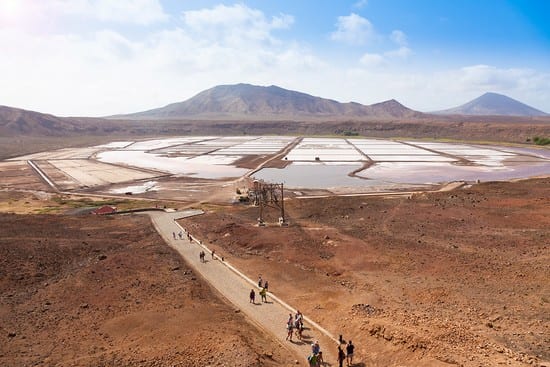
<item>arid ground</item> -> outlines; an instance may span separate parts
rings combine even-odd
[[[550,177],[506,183],[489,182],[449,192],[421,193],[400,197],[358,196],[285,200],[286,228],[275,224],[280,213],[270,209],[265,214],[267,227],[257,227],[258,208],[247,204],[223,205],[207,201],[174,203],[124,198],[86,199],[40,191],[48,188],[39,180],[32,181],[32,192],[17,186],[0,192],[0,296],[0,365],[13,366],[222,366],[291,366],[297,358],[230,306],[179,258],[157,235],[146,216],[136,215],[100,217],[80,214],[83,207],[112,203],[123,208],[160,206],[201,207],[207,214],[182,221],[182,225],[253,279],[260,274],[270,282],[270,290],[333,333],[355,341],[357,366],[528,366],[550,366]]]
[[[203,216],[182,221],[185,227],[192,230],[252,277],[260,274],[270,282],[270,289],[335,334],[354,340],[358,349],[357,358],[368,366],[413,366],[440,365],[436,361],[465,366],[515,365],[549,365],[550,355],[550,178],[506,183],[485,183],[457,191],[416,194],[411,197],[335,197],[320,199],[295,199],[284,204],[289,226],[255,227],[258,209],[254,207],[215,208]]]
[[[167,246],[151,226],[147,216],[139,215],[113,217],[0,214],[0,333],[0,365],[7,366],[269,366],[287,365],[295,360],[280,345],[248,323],[244,317],[227,304]]]

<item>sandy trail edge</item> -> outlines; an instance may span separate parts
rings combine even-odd
[[[304,342],[298,341],[294,338],[294,342],[286,341],[286,332],[285,325],[289,313],[296,310],[269,292],[267,299],[269,303],[260,303],[257,285],[226,261],[222,262],[218,256],[213,260],[208,248],[195,238],[190,243],[186,236],[181,240],[173,238],[173,232],[177,233],[183,230],[174,220],[178,219],[203,214],[202,210],[186,210],[179,212],[170,213],[164,212],[146,212],[150,217],[155,228],[168,245],[175,249],[195,272],[199,274],[230,303],[246,315],[248,319],[262,330],[269,333],[277,341],[294,354],[299,361],[306,362],[306,358],[311,352],[311,343],[318,339],[326,362],[325,366],[335,366],[337,342],[327,331],[306,317],[305,321]],[[252,305],[249,301],[249,291],[253,288],[257,291],[256,304]],[[203,249],[207,254],[205,263],[201,263],[199,259],[199,253]]]

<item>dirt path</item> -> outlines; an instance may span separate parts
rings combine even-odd
[[[311,352],[311,343],[318,339],[326,362],[324,366],[337,366],[336,357],[337,341],[326,332],[321,331],[305,316],[304,341],[285,341],[286,335],[285,325],[290,311],[295,312],[295,308],[287,305],[272,294],[268,292],[267,303],[261,303],[256,283],[243,275],[235,268],[217,256],[213,260],[209,250],[195,237],[191,243],[187,238],[185,233],[181,241],[177,235],[183,229],[174,221],[177,219],[202,214],[201,210],[187,210],[173,213],[159,212],[149,212],[153,224],[159,233],[170,246],[177,250],[189,265],[236,308],[237,312],[242,312],[255,324],[261,329],[270,334],[290,351],[294,353],[302,365],[306,363],[306,358]],[[256,304],[249,303],[249,295],[251,288],[256,290]],[[206,252],[206,262],[202,263],[199,259],[199,253],[202,249]],[[177,240],[172,236],[175,231]]]

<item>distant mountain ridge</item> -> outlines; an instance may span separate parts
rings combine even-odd
[[[174,119],[196,117],[232,116],[271,117],[291,118],[296,117],[328,117],[332,116],[365,117],[369,116],[381,118],[404,118],[423,117],[422,113],[415,111],[404,106],[395,100],[391,100],[371,105],[363,105],[355,102],[341,103],[334,100],[317,97],[304,93],[285,89],[274,85],[265,87],[247,84],[236,84],[234,85],[220,85],[204,91],[185,101],[171,104],[163,107],[131,114],[114,116],[114,118],[137,119]]]
[[[518,116],[550,116],[548,114],[502,94],[488,92],[475,99],[460,106],[440,111],[431,112],[435,114],[449,114],[472,115],[480,116],[485,115]]]
[[[24,134],[32,133],[56,136],[58,131],[74,130],[77,128],[74,123],[62,118],[47,114],[16,108],[5,106],[0,106],[0,131],[3,135]]]

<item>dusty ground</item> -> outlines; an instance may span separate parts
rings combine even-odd
[[[138,215],[118,217],[0,214],[0,365],[7,366],[272,366],[288,365],[294,361],[287,351],[249,324],[242,315],[226,304],[205,284],[201,277],[191,271],[175,252],[165,245],[149,223],[148,217]]]
[[[290,200],[285,207],[290,226],[256,227],[257,208],[240,206],[214,208],[205,215],[182,221],[184,225],[255,279],[260,274],[270,282],[270,289],[332,332],[353,340],[357,346],[357,360],[367,366],[427,366],[431,365],[496,366],[550,365],[550,214],[550,178],[508,183],[486,183],[453,192],[417,194],[410,198],[354,197]],[[275,222],[277,212],[268,221]]]
[[[198,203],[208,214],[183,222],[193,234],[213,244],[216,250],[254,279],[260,274],[270,281],[270,289],[332,332],[356,343],[358,366],[443,366],[550,365],[550,178],[510,183],[487,183],[454,192],[421,194],[408,198],[352,197],[313,199],[293,199],[285,203],[289,226],[256,228],[257,208],[235,205],[216,206],[210,202],[227,202],[240,184],[232,183],[222,187],[189,181],[175,203],[156,201],[155,192],[143,195],[148,199],[83,197],[42,192],[47,188],[25,165],[9,167],[0,192],[0,212],[33,213],[76,213],[88,206],[115,203],[120,209],[159,205],[182,207]],[[129,221],[115,218],[1,214],[0,219],[0,366],[53,365],[116,366],[198,365],[258,366],[285,365],[294,360],[224,303],[165,246],[144,217],[133,216]],[[182,186],[182,181],[165,179],[162,184],[174,189]],[[279,213],[268,212],[267,222],[274,223]],[[242,166],[256,166],[256,162],[242,162]]]

